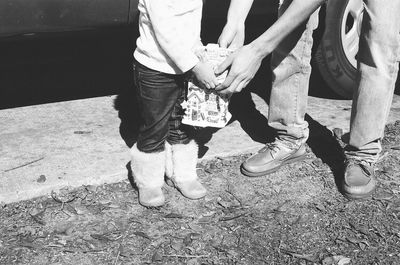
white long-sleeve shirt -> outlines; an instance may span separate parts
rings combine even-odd
[[[140,63],[151,69],[170,74],[182,74],[193,68],[199,61],[194,52],[194,48],[200,45],[200,39],[202,8],[203,0],[139,0],[138,9],[140,11],[139,22],[139,26],[140,36],[137,40],[137,47],[134,53],[135,59]]]

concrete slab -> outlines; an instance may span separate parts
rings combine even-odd
[[[127,178],[127,172],[126,165],[129,161],[129,149],[121,137],[119,131],[120,120],[117,112],[113,107],[114,96],[104,97],[10,109],[0,110],[0,202],[8,203],[48,194],[67,186],[95,185],[120,181]],[[250,137],[241,127],[240,122],[236,121],[228,126],[214,133],[211,138],[205,144],[208,149],[202,159],[208,159],[218,156],[225,156],[254,151],[263,145],[254,141]],[[310,97],[308,113],[312,118],[330,129],[338,127],[348,131],[350,114],[351,101],[337,100],[330,100]],[[388,122],[392,122],[400,119],[400,96],[395,96]],[[267,115],[268,107],[262,99],[253,94],[253,99],[257,108],[262,114]]]

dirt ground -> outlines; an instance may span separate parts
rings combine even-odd
[[[159,209],[147,209],[138,205],[136,192],[128,181],[110,185],[88,186],[73,190],[66,189],[52,196],[0,206],[0,264],[28,264],[32,265],[53,264],[191,264],[364,264],[400,264],[400,121],[387,126],[382,159],[377,165],[378,188],[372,199],[353,202],[346,199],[338,192],[335,180],[340,174],[342,158],[340,152],[341,140],[326,141],[321,135],[315,135],[309,144],[307,157],[304,161],[285,166],[278,172],[268,176],[250,179],[240,174],[239,165],[249,154],[200,162],[198,166],[198,174],[209,190],[207,198],[197,201],[187,200],[171,187],[165,186],[167,204]],[[340,130],[335,130],[336,139],[342,136]]]

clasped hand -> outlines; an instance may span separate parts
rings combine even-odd
[[[217,91],[222,94],[230,94],[240,92],[254,77],[260,67],[263,58],[258,55],[252,46],[247,45],[240,48],[232,54],[222,63],[219,66],[216,70],[216,74],[219,75],[228,69],[228,74],[224,82],[216,87]]]

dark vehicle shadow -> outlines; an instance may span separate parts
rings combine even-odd
[[[129,82],[130,59],[132,50],[131,29],[120,29],[107,32],[85,34],[73,33],[69,35],[45,37],[38,39],[27,39],[4,42],[0,42],[0,109],[11,108],[64,101],[111,95],[116,93]]]

